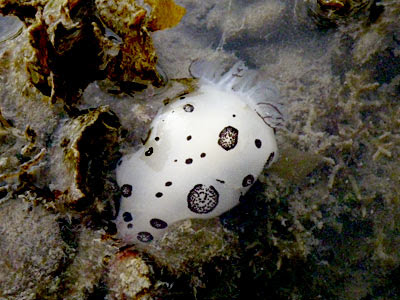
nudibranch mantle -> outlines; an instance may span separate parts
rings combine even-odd
[[[277,102],[277,91],[271,84],[258,81],[255,72],[249,70],[240,62],[235,64],[229,71],[225,72],[207,62],[192,66],[192,74],[200,78],[198,91],[183,96],[163,108],[152,121],[150,134],[144,145],[134,153],[123,157],[117,166],[117,181],[122,193],[120,209],[116,222],[119,235],[126,243],[146,244],[162,236],[168,226],[180,220],[191,218],[210,218],[220,215],[238,204],[240,198],[250,188],[264,168],[273,163],[277,157],[277,147],[273,127],[280,126],[283,120],[281,104]]]

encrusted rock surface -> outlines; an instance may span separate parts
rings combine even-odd
[[[0,258],[0,299],[16,300],[23,299],[37,299],[38,295],[51,293],[53,289],[57,288],[58,282],[57,278],[64,266],[67,255],[68,245],[61,239],[60,230],[55,215],[50,213],[40,206],[35,206],[30,202],[38,196],[31,193],[27,193],[12,199],[0,207]]]
[[[41,149],[37,147],[36,142],[37,136],[35,131],[27,125],[24,133],[14,127],[2,116],[0,110],[0,148],[2,155],[0,159],[0,181],[3,181],[8,184],[17,184],[19,176],[34,175],[39,167],[43,164],[43,159],[46,152],[44,148]],[[4,191],[7,188],[3,187]]]
[[[71,251],[69,264],[60,276],[58,289],[52,293],[42,294],[49,299],[87,299],[92,294],[94,298],[97,295],[104,297],[105,293],[104,281],[107,273],[107,265],[114,257],[118,249],[112,241],[107,238],[104,230],[95,230],[72,225],[68,230],[76,237],[69,240],[74,248],[74,251]]]
[[[238,250],[237,245],[238,241],[236,236],[230,232],[224,229],[218,219],[211,219],[209,220],[186,220],[173,225],[171,230],[159,241],[154,245],[147,248],[146,252],[152,255],[157,263],[167,267],[169,271],[177,275],[193,272],[193,276],[199,276],[198,271],[205,264],[210,262],[216,258],[222,259],[237,255]]]
[[[56,128],[61,112],[55,107],[53,108],[49,106],[49,98],[40,93],[35,87],[30,84],[29,75],[26,70],[26,60],[32,56],[32,51],[29,42],[28,34],[25,29],[17,38],[6,41],[3,45],[4,49],[0,54],[0,78],[2,86],[0,90],[0,96],[1,112],[4,118],[12,121],[13,126],[23,132],[28,124],[37,133],[37,146],[41,147],[45,146],[45,138]]]
[[[143,259],[137,252],[127,249],[117,254],[109,265],[109,271],[107,277],[107,284],[109,291],[110,299],[116,300],[123,299],[141,300],[152,299],[149,293],[149,289],[152,284],[149,278],[150,270],[148,266]]]
[[[101,106],[96,109],[82,111],[75,117],[65,121],[55,133],[54,144],[49,153],[49,159],[59,163],[50,165],[48,172],[51,191],[56,194],[57,201],[76,210],[81,211],[88,208],[91,205],[100,212],[107,210],[111,213],[113,199],[112,195],[116,193],[117,189],[111,181],[107,180],[107,174],[113,169],[118,158],[117,148],[120,134],[119,130],[120,126],[117,116],[106,106]],[[112,215],[115,214],[115,207]]]

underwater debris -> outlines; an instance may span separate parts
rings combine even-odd
[[[154,86],[159,86],[163,83],[163,79],[158,72],[156,68],[157,58],[151,37],[149,32],[165,29],[175,26],[180,20],[185,12],[184,8],[175,4],[172,0],[154,1],[145,1],[147,6],[142,5],[134,1],[118,1],[118,4],[105,0],[96,0],[95,3],[100,20],[109,28],[121,37],[120,52],[110,67],[108,73],[108,78],[114,81],[120,82],[128,93],[138,88],[144,89],[137,84],[145,84],[150,81]]]
[[[32,2],[20,1],[16,3],[0,3],[0,11],[4,14],[15,14],[24,21],[29,33],[29,38],[33,53],[32,58],[25,63],[29,73],[31,82],[46,96],[51,96],[53,101],[61,99],[68,104],[75,102],[89,82],[102,76],[98,67],[101,63],[101,49],[100,42],[96,40],[94,33],[95,21],[91,16],[94,12],[88,3],[84,4],[80,1],[75,1],[73,8],[68,1],[36,1]],[[85,5],[85,9],[80,8]]]
[[[9,183],[7,184],[19,183],[19,178],[28,174],[31,176],[38,172],[38,170],[42,164],[41,163],[46,153],[46,148],[41,149],[36,146],[36,132],[28,125],[26,128],[24,133],[13,127],[8,121],[3,118],[0,110],[0,151],[1,155],[0,160],[0,183]]]
[[[50,151],[49,155],[51,160],[62,162],[50,166],[49,175],[51,183],[51,189],[56,195],[57,201],[61,201],[62,204],[75,210],[81,211],[90,207],[94,212],[106,214],[110,217],[115,213],[112,198],[108,198],[105,194],[114,195],[117,189],[105,174],[113,168],[118,156],[117,147],[119,139],[119,129],[120,125],[118,119],[108,107],[102,106],[98,108],[80,112],[78,116],[66,122],[59,130],[55,145]]]
[[[80,0],[76,1],[18,1],[14,4],[7,1],[0,2],[0,13],[16,15],[25,22],[34,56],[26,63],[31,82],[46,96],[50,96],[53,102],[60,99],[68,105],[76,103],[89,83],[95,80],[108,78],[126,87],[128,91],[142,89],[149,84],[159,86],[164,82],[156,68],[157,58],[149,32],[164,29],[176,25],[184,14],[184,9],[177,5],[173,1],[149,2],[152,9],[150,13],[144,8],[131,1],[126,2],[98,1],[94,3]],[[120,35],[121,39],[115,34],[108,35],[111,30]]]

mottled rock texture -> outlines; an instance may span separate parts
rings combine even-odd
[[[57,277],[63,268],[67,255],[68,245],[61,239],[60,232],[55,216],[47,211],[42,207],[34,207],[30,201],[37,196],[28,193],[12,199],[0,207],[0,233],[1,237],[0,242],[0,299],[37,299],[37,295],[50,293],[53,289],[57,287]]]

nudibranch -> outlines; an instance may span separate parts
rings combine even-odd
[[[210,218],[218,216],[237,205],[241,196],[250,188],[262,171],[277,159],[277,146],[274,129],[283,123],[283,104],[279,102],[277,89],[270,82],[260,78],[256,71],[248,69],[242,61],[227,70],[212,62],[196,61],[191,66],[191,75],[199,79],[198,90],[180,97],[162,108],[153,120],[148,138],[144,145],[133,154],[124,156],[118,163],[116,174],[122,195],[119,212],[116,221],[119,237],[129,244],[140,244],[145,245],[161,237],[170,225],[180,220],[191,218]]]

